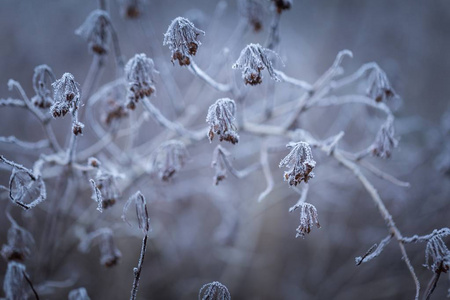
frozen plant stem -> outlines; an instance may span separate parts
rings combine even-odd
[[[130,300],[135,300],[136,298],[139,285],[140,275],[141,275],[142,267],[144,261],[147,244],[148,235],[146,233],[142,241],[142,245],[139,259],[137,267],[133,269],[134,277],[133,285],[132,287]]]
[[[219,83],[217,82],[204,72],[195,62],[191,57],[191,59],[190,64],[188,68],[193,74],[197,76],[208,84],[215,89],[221,92],[227,92],[231,90],[231,86],[226,84]]]

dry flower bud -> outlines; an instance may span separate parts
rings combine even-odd
[[[289,10],[291,8],[293,0],[272,0],[276,8],[278,13],[280,13],[284,10]]]
[[[209,283],[202,286],[199,291],[199,295],[198,299],[205,300],[231,300],[231,296],[226,286],[217,281],[216,281]]]
[[[443,272],[447,273],[450,269],[450,251],[447,247],[443,241],[441,236],[438,235],[431,238],[428,242],[426,248],[426,253],[425,251],[426,257],[425,262],[426,262],[425,266],[430,269],[434,272]],[[431,258],[431,263],[429,262]]]
[[[7,244],[2,245],[1,254],[8,262],[13,260],[18,261],[24,261],[30,254],[30,247],[34,244],[34,240],[31,234],[26,230],[18,225],[12,217],[7,213],[7,216],[11,223],[11,226],[8,231],[7,238]]]
[[[195,27],[194,24],[187,19],[182,17],[178,17],[173,20],[169,26],[167,31],[164,35],[163,45],[168,45],[172,53],[172,63],[176,60],[178,60],[180,66],[186,65],[190,65],[190,57],[195,56],[199,46],[202,44],[198,39],[198,36],[201,34],[205,35],[205,32]]]
[[[382,126],[377,134],[374,144],[372,146],[372,155],[382,158],[390,158],[393,148],[397,147],[399,141],[394,137],[395,133],[393,125],[393,122],[390,118],[386,123],[382,125]]]
[[[8,300],[13,300],[28,299],[30,288],[29,284],[26,278],[26,267],[21,263],[13,261],[9,261],[8,264],[6,273],[3,285],[4,294]]]
[[[52,85],[54,92],[54,102],[50,109],[50,110],[54,118],[64,116],[70,111],[73,115],[78,108],[80,99],[79,83],[75,82],[73,75],[69,73],[65,73],[60,79],[55,81]]]
[[[168,181],[176,172],[180,171],[189,157],[189,154],[187,150],[185,145],[180,141],[174,140],[170,140],[163,143],[151,154],[150,161],[150,173],[157,174],[161,181]]]
[[[36,95],[32,97],[32,101],[35,106],[42,108],[49,108],[53,104],[52,93],[52,84],[55,80],[55,77],[50,67],[46,65],[38,65],[34,70],[33,81],[33,88],[36,94]]]
[[[298,228],[296,230],[297,232],[296,237],[303,237],[311,232],[311,229],[315,224],[317,228],[321,228],[318,220],[318,216],[317,209],[311,204],[305,202],[301,204],[300,209],[300,224]]]
[[[217,101],[209,107],[207,115],[206,120],[210,127],[208,135],[211,143],[215,135],[218,135],[220,141],[228,141],[234,144],[238,143],[239,137],[236,131],[235,119],[236,109],[236,105],[234,101],[228,98],[217,99]]]
[[[136,54],[136,55],[128,61],[125,67],[125,73],[127,81],[128,91],[128,102],[127,107],[130,109],[134,109],[136,104],[140,99],[151,96],[155,92],[155,88],[153,80],[153,74],[157,72],[154,67],[154,63],[152,59],[147,57],[144,53]]]
[[[98,209],[101,213],[103,209],[109,208],[114,205],[119,197],[120,197],[120,193],[117,187],[116,179],[115,175],[105,170],[99,168],[95,176],[95,180],[90,180],[93,189],[93,193],[91,198],[98,203]]]
[[[299,142],[297,143],[290,143],[286,146],[292,149],[288,155],[280,162],[279,167],[287,167],[289,170],[284,173],[284,180],[288,182],[290,186],[294,185],[295,186],[303,181],[307,183],[309,179],[313,178],[315,174],[311,171],[314,169],[316,163],[313,159],[311,149],[308,143],[304,142]]]
[[[128,222],[126,217],[126,213],[131,203],[134,202],[136,209],[136,213],[138,221],[138,225],[141,230],[143,231],[144,235],[147,235],[150,229],[150,219],[149,219],[147,207],[145,198],[142,193],[139,191],[135,193],[135,194],[131,196],[124,206],[123,210],[122,219],[131,226]]]
[[[121,0],[120,3],[121,8],[121,12],[124,17],[131,18],[133,19],[139,17],[141,13],[144,0]]]
[[[111,267],[116,265],[119,261],[121,257],[121,253],[114,242],[112,229],[107,228],[102,228],[90,233],[83,238],[78,247],[79,250],[84,253],[88,252],[93,245],[98,245],[100,252],[100,263],[107,267]]]
[[[368,80],[369,86],[367,90],[367,95],[373,99],[377,102],[386,102],[398,96],[392,87],[384,71],[377,67],[370,73]]]
[[[264,8],[264,7],[260,1],[256,0],[240,0],[238,3],[238,8],[241,15],[246,19],[247,19],[248,23],[252,25],[255,32],[257,32],[261,30],[263,26]]]
[[[97,10],[92,11],[85,21],[74,33],[78,35],[85,39],[88,43],[89,50],[94,54],[103,55],[107,53],[109,49],[109,45],[111,38],[111,23],[109,15],[106,11],[97,9]]]
[[[90,298],[87,293],[86,289],[83,287],[69,291],[68,300],[90,300]]]
[[[84,127],[84,124],[78,121],[75,121],[72,125],[72,130],[74,135],[78,135],[83,133],[82,131]]]
[[[273,68],[271,60],[269,59],[269,55],[273,55],[277,58],[279,56],[275,52],[269,49],[264,48],[258,44],[249,44],[242,50],[238,59],[232,67],[234,69],[242,69],[242,77],[244,80],[245,84],[256,85],[262,83],[262,76],[261,71],[266,68],[271,78],[276,81],[280,81],[274,69]]]

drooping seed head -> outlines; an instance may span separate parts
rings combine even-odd
[[[392,87],[388,79],[386,73],[382,69],[377,66],[372,71],[369,76],[368,80],[368,84],[367,95],[371,98],[378,102],[387,102],[398,96],[395,91]]]
[[[80,104],[80,95],[79,84],[74,80],[74,76],[69,73],[65,73],[61,78],[55,81],[52,85],[54,92],[54,104],[49,108],[54,118],[64,116],[70,111],[73,115],[78,108]]]
[[[442,272],[447,273],[450,269],[450,251],[445,244],[441,236],[438,235],[431,238],[427,243],[425,254],[426,254],[425,266],[430,269],[434,272]]]
[[[150,97],[155,91],[154,81],[153,77],[154,73],[158,73],[155,69],[153,60],[149,58],[143,53],[136,55],[128,61],[125,67],[125,74],[127,82],[127,90],[128,102],[127,107],[130,109],[134,109],[136,103],[141,99],[146,97]]]
[[[373,155],[382,158],[389,158],[391,155],[393,149],[398,146],[398,141],[395,137],[395,132],[393,122],[390,118],[386,123],[382,125],[376,137],[375,141],[371,147]]]
[[[281,81],[273,68],[272,63],[268,56],[272,55],[275,57],[280,57],[275,52],[269,49],[264,48],[258,44],[249,44],[242,50],[238,59],[232,67],[234,69],[242,69],[242,77],[245,83],[245,84],[256,85],[262,83],[262,76],[261,71],[266,68],[271,78],[276,81]]]
[[[228,141],[234,144],[238,143],[239,137],[236,131],[235,119],[236,109],[236,105],[234,101],[228,98],[217,99],[217,101],[209,107],[207,115],[206,120],[210,127],[208,135],[211,143],[215,135],[218,135],[220,141]]]
[[[109,49],[109,44],[111,40],[111,21],[109,15],[105,10],[96,10],[92,11],[85,21],[75,32],[78,35],[85,39],[88,43],[89,50],[93,53],[99,55],[104,55],[108,53]]]
[[[34,105],[40,108],[49,108],[53,104],[52,91],[52,83],[56,80],[54,75],[50,67],[46,65],[38,65],[34,70],[33,81],[32,79],[33,84],[33,88],[36,94],[36,95],[32,97],[32,101]]]
[[[190,57],[195,56],[199,47],[202,43],[198,40],[198,36],[201,34],[205,35],[205,32],[195,27],[194,24],[187,19],[182,17],[178,17],[173,20],[169,26],[167,31],[164,35],[163,45],[168,45],[172,53],[172,57],[171,62],[178,60],[180,66],[186,65],[190,65]]]
[[[247,20],[248,23],[252,26],[254,31],[257,32],[261,30],[263,26],[264,14],[265,12],[264,7],[260,1],[256,0],[238,0],[238,7],[240,15]]]
[[[130,204],[134,203],[135,205],[137,218],[139,227],[146,236],[150,229],[150,219],[148,213],[147,207],[146,200],[143,194],[139,191],[130,197],[124,206],[123,210],[122,219],[131,226],[126,217],[126,213],[128,209]]]
[[[121,13],[124,17],[132,19],[138,18],[141,14],[145,0],[120,0],[120,3]]]
[[[18,225],[12,217],[7,213],[7,216],[11,223],[11,226],[8,231],[7,238],[7,243],[3,245],[1,250],[1,254],[5,259],[7,261],[13,261],[11,260],[22,262],[30,255],[31,251],[31,247],[34,243],[34,240],[31,234],[26,230]]]
[[[300,224],[298,228],[296,230],[297,232],[296,237],[304,237],[305,235],[310,233],[313,226],[316,225],[317,228],[321,228],[318,219],[318,215],[317,210],[314,205],[304,202],[300,205]]]
[[[201,300],[231,300],[231,296],[226,286],[217,281],[215,281],[204,285],[200,288],[199,293],[198,299]]]
[[[292,149],[288,155],[280,162],[279,167],[287,167],[289,171],[285,171],[284,176],[284,180],[288,182],[292,187],[292,185],[296,186],[303,181],[307,183],[309,179],[313,178],[314,176],[313,170],[316,164],[317,163],[313,160],[311,148],[308,143],[304,142],[300,142],[296,143],[290,143],[286,146]]]
[[[170,140],[163,143],[151,154],[150,161],[150,173],[155,174],[163,181],[167,181],[174,176],[175,173],[181,170],[181,169],[189,158],[189,154],[187,150],[185,145],[181,141],[175,140]]]

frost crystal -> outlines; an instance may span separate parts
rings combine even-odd
[[[377,134],[374,144],[372,146],[372,155],[383,158],[390,158],[393,148],[397,147],[398,141],[394,135],[395,133],[392,120],[388,120],[385,124],[384,123]]]
[[[215,135],[218,135],[220,141],[228,141],[234,144],[238,143],[239,137],[236,132],[235,118],[236,110],[236,106],[234,100],[227,98],[223,98],[217,100],[214,104],[209,107],[206,119],[206,121],[210,126],[209,134],[208,134],[210,142],[212,141]]]
[[[24,259],[30,255],[30,247],[34,244],[34,240],[31,234],[26,230],[18,225],[8,213],[7,216],[11,223],[11,226],[8,231],[7,238],[7,244],[2,245],[1,253],[5,260],[10,261],[14,260],[17,261],[24,261]]]
[[[170,140],[163,143],[151,154],[150,161],[150,173],[157,174],[161,181],[167,181],[177,172],[181,170],[187,160],[189,156],[188,152],[185,145],[180,141],[174,140]]]
[[[109,15],[106,11],[102,10],[94,10],[90,14],[85,21],[74,33],[84,38],[88,43],[89,50],[98,55],[103,55],[107,53],[109,49],[109,45],[111,38],[111,23]]]
[[[256,0],[240,0],[238,3],[238,8],[241,15],[252,25],[255,32],[257,32],[261,30],[263,25],[264,9],[262,3]]]
[[[288,182],[290,186],[294,185],[295,186],[303,181],[307,183],[309,179],[313,178],[315,174],[311,171],[314,169],[316,163],[313,159],[311,149],[308,143],[304,142],[299,142],[297,143],[290,143],[286,146],[292,149],[288,155],[280,162],[279,167],[287,167],[289,170],[284,173],[284,180]]]
[[[33,84],[33,88],[36,94],[36,95],[32,97],[32,101],[35,106],[42,108],[48,108],[52,105],[53,101],[52,96],[52,83],[56,80],[54,75],[50,67],[46,65],[38,65],[34,70],[33,81],[32,79]]]
[[[90,300],[90,298],[87,293],[86,289],[83,287],[76,289],[70,291],[68,296],[68,300]]]
[[[127,223],[129,224],[126,217],[126,213],[131,203],[134,203],[136,208],[136,213],[138,221],[138,225],[139,227],[145,235],[147,235],[150,229],[150,219],[148,213],[147,207],[146,200],[142,193],[139,191],[133,195],[131,196],[124,206],[123,209],[122,219]]]
[[[276,81],[280,81],[276,73],[268,56],[270,55],[279,56],[275,52],[269,49],[264,48],[258,44],[249,44],[242,50],[238,59],[232,67],[234,69],[242,69],[242,77],[244,80],[245,84],[256,85],[262,83],[262,76],[261,71],[266,68],[271,78]]]
[[[430,269],[434,272],[443,272],[447,273],[450,269],[450,251],[442,240],[441,236],[438,235],[431,238],[428,242],[426,247],[426,251],[425,266]],[[432,263],[429,262],[431,258]]]
[[[215,281],[204,285],[200,288],[199,293],[198,299],[201,300],[230,300],[231,296],[226,286],[217,281]]]
[[[195,27],[194,24],[187,19],[182,17],[176,17],[169,26],[167,31],[164,35],[163,45],[168,45],[172,53],[172,57],[171,62],[178,60],[180,66],[186,65],[190,65],[190,57],[195,56],[199,46],[202,44],[200,42],[197,37],[201,34],[205,35],[205,32]]]
[[[369,76],[368,80],[369,84],[367,91],[368,96],[375,100],[377,102],[386,102],[398,96],[389,82],[385,73],[385,72],[378,67],[375,67]]]
[[[296,237],[303,237],[311,232],[311,229],[315,224],[317,228],[321,228],[318,220],[318,216],[317,209],[312,204],[303,202],[300,207],[300,224],[298,228],[296,230],[297,232]]]
[[[79,84],[74,80],[74,76],[69,73],[65,73],[60,79],[55,81],[52,86],[54,90],[54,104],[49,108],[54,118],[64,116],[70,111],[73,115],[79,106],[80,98]]]
[[[28,292],[30,289],[29,285],[25,277],[26,276],[26,267],[22,263],[11,261],[8,264],[6,273],[3,285],[3,288],[6,299],[10,300],[28,299]]]
[[[128,102],[127,107],[130,109],[134,109],[137,102],[142,98],[151,96],[155,92],[155,88],[153,80],[153,74],[157,72],[154,67],[154,63],[152,59],[147,57],[145,54],[141,53],[142,54],[137,54],[131,59],[127,63],[125,67],[125,73],[127,81],[128,89]]]

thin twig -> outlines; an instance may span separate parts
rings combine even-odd
[[[144,261],[147,244],[148,235],[146,233],[143,239],[141,250],[139,259],[137,267],[133,269],[134,277],[133,285],[132,287],[130,300],[135,300],[136,298],[139,285],[140,275],[141,275],[142,267]]]
[[[191,59],[190,64],[188,68],[192,73],[200,78],[210,85],[212,87],[217,90],[221,92],[228,92],[231,90],[231,86],[226,84],[219,83],[217,82],[204,72],[195,62],[191,57]]]

